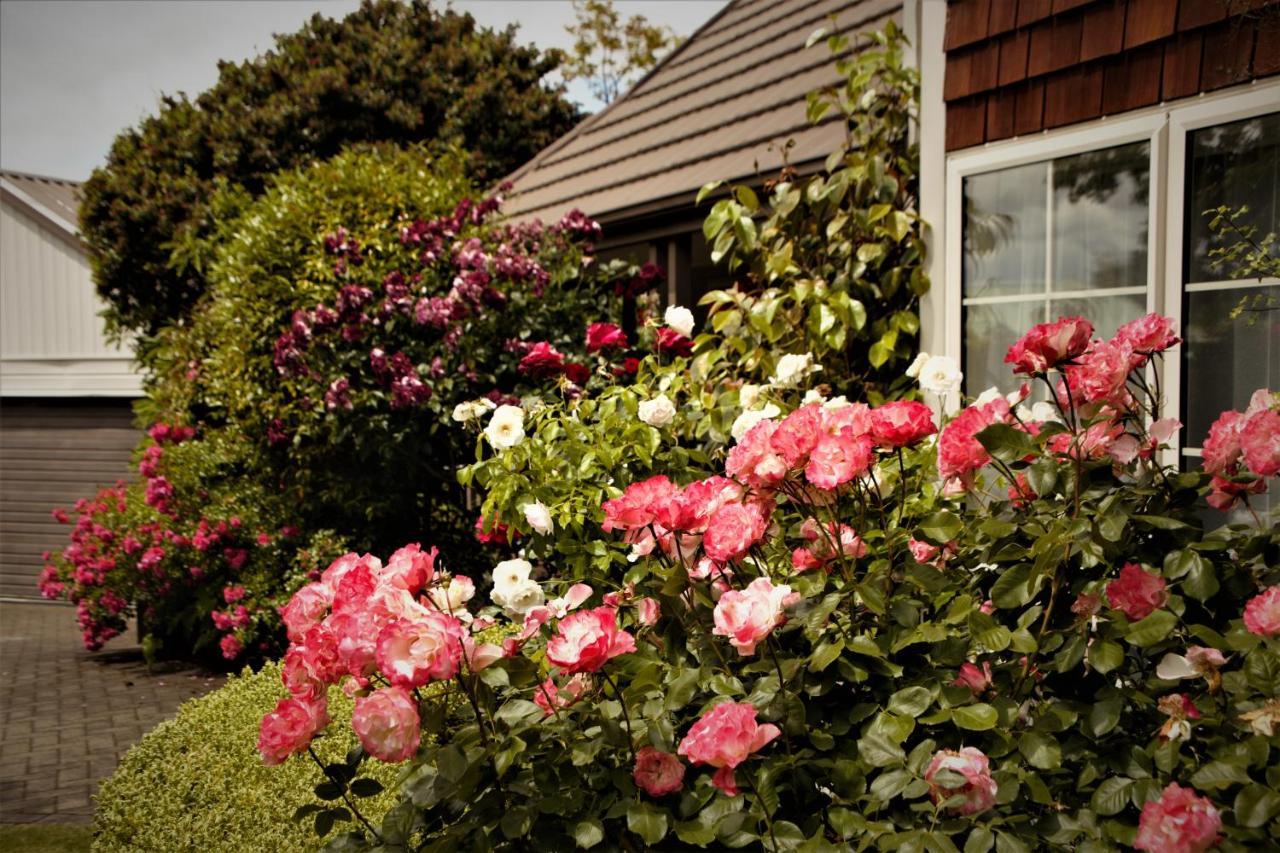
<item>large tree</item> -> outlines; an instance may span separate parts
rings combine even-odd
[[[333,155],[352,142],[450,140],[468,151],[472,178],[483,183],[503,176],[569,129],[580,116],[559,87],[544,80],[562,58],[516,42],[514,27],[500,32],[478,26],[471,15],[433,8],[428,1],[369,0],[341,22],[316,15],[300,32],[276,38],[275,49],[249,62],[220,64],[218,84],[192,100],[182,94],[163,98],[159,112],[117,136],[105,166],[95,171],[85,186],[81,217],[99,291],[108,303],[108,328],[149,334],[183,317],[205,289],[197,244],[214,226],[207,204],[217,186],[231,182],[257,196],[271,173]]]

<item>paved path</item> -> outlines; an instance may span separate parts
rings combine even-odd
[[[162,664],[148,672],[133,631],[110,642],[102,652],[90,653],[83,650],[73,608],[56,604],[0,602],[0,823],[88,823],[93,815],[93,797],[101,780],[112,773],[122,754],[156,724],[173,715],[182,702],[220,686],[224,678],[191,669]]]

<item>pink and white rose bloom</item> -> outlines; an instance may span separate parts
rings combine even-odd
[[[712,779],[714,785],[729,796],[735,796],[738,792],[734,779],[734,769],[781,734],[781,730],[773,724],[758,724],[756,708],[749,703],[724,702],[710,709],[693,725],[678,747],[678,754],[686,757],[695,765],[705,765],[718,768]]]
[[[546,649],[547,660],[566,674],[599,671],[609,659],[636,651],[634,637],[617,626],[617,611],[605,605],[594,609],[575,612],[559,622],[557,634],[548,641]]]
[[[681,790],[686,768],[676,755],[649,746],[645,746],[637,751],[633,778],[637,786],[651,797],[661,797]]]
[[[741,656],[754,655],[757,644],[766,638],[774,628],[786,621],[785,606],[796,598],[788,585],[774,586],[768,578],[761,577],[754,580],[743,590],[730,590],[722,595],[714,610],[714,627],[713,634],[727,637]]]
[[[1133,844],[1135,849],[1155,853],[1202,853],[1216,845],[1221,839],[1222,820],[1219,812],[1208,799],[1197,795],[1194,789],[1181,787],[1176,783],[1170,783],[1163,791],[1159,799],[1151,800],[1144,804],[1139,821],[1138,832]]]
[[[709,519],[703,541],[704,550],[707,556],[716,561],[723,562],[740,558],[763,536],[768,526],[768,518],[760,505],[755,503],[731,503],[717,509]]]
[[[322,698],[311,700],[294,697],[280,700],[273,712],[266,714],[261,723],[257,746],[264,763],[269,766],[281,764],[291,756],[305,750],[310,744],[315,735],[329,723],[326,701]]]
[[[1132,621],[1141,620],[1156,610],[1164,606],[1168,598],[1165,581],[1160,575],[1147,572],[1136,563],[1127,563],[1122,568],[1118,578],[1110,582],[1106,588],[1107,598],[1113,608],[1122,612]]]
[[[1093,325],[1083,317],[1064,317],[1052,323],[1037,324],[1009,348],[1004,361],[1012,365],[1015,373],[1031,375],[1041,373],[1079,356],[1086,350],[1093,332]]]
[[[1280,586],[1272,586],[1252,598],[1245,604],[1243,618],[1246,629],[1256,635],[1264,637],[1274,637],[1280,634]]]
[[[399,763],[413,756],[420,744],[421,724],[416,702],[405,687],[389,687],[380,689],[367,696],[356,698],[352,718],[352,726],[366,752],[384,762]]]
[[[424,617],[416,621],[398,620],[386,626],[379,634],[377,646],[377,667],[393,684],[410,688],[424,685],[433,680],[449,680],[458,672],[462,654],[462,642],[467,633],[461,622],[454,616],[431,609]]]
[[[924,777],[929,784],[931,800],[938,804],[958,795],[964,797],[963,802],[951,807],[960,815],[974,815],[990,809],[995,803],[997,785],[990,773],[988,757],[981,751],[972,747],[964,747],[958,751],[941,750],[935,754],[925,770]],[[937,779],[938,774],[944,771],[959,776],[963,780],[958,783],[947,783]]]

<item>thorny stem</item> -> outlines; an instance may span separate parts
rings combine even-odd
[[[342,798],[352,813],[367,829],[378,843],[382,844],[382,838],[370,823],[362,814],[348,795],[348,786],[330,773],[329,769],[320,759],[312,747],[308,745],[308,753],[329,780],[340,788]]]
[[[761,796],[754,786],[747,780],[744,785],[748,792],[754,795],[764,817],[772,845],[773,850],[776,851],[780,849],[777,842],[771,818]]]

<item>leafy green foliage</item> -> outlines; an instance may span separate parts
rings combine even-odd
[[[97,170],[84,187],[82,224],[100,294],[109,303],[108,328],[153,334],[167,323],[180,321],[204,292],[206,271],[200,260],[200,244],[217,224],[209,200],[220,186],[240,187],[252,197],[265,190],[273,173],[331,157],[352,143],[457,142],[467,153],[466,170],[482,184],[507,174],[570,128],[579,116],[560,90],[542,81],[557,66],[557,57],[517,43],[514,29],[497,32],[478,26],[469,14],[434,9],[428,1],[369,0],[341,22],[317,15],[298,33],[278,37],[273,51],[241,64],[222,63],[217,85],[192,100],[181,94],[163,98],[159,112],[116,138],[105,166]]]
[[[1209,255],[1215,268],[1224,269],[1231,278],[1280,278],[1280,244],[1276,233],[1270,232],[1259,238],[1259,227],[1250,223],[1249,208],[1245,206],[1233,209],[1226,205],[1205,211],[1210,232],[1223,244],[1209,249]],[[1264,292],[1243,295],[1229,316],[1233,320],[1244,314],[1249,314],[1248,321],[1252,326],[1258,319],[1256,315],[1280,309],[1280,304],[1276,297]]]
[[[278,665],[269,665],[256,673],[246,670],[217,691],[184,704],[175,718],[158,725],[125,755],[115,773],[104,782],[96,802],[94,851],[235,849],[268,853],[315,850],[314,821],[293,820],[300,804],[320,809],[327,803],[316,796],[313,789],[325,779],[320,769],[311,761],[296,761],[274,769],[263,766],[254,746],[259,723],[283,693]],[[341,762],[357,741],[350,730],[351,701],[335,691],[328,708],[335,722],[333,736],[317,740],[315,750],[325,762]],[[361,809],[378,820],[394,802],[394,796],[386,790],[360,799]],[[366,778],[391,789],[397,775],[394,767],[365,764]]]
[[[653,25],[642,15],[632,15],[623,22],[611,0],[574,0],[575,22],[565,28],[575,41],[561,69],[565,80],[586,79],[593,95],[606,104],[612,102],[640,74],[655,66],[665,53],[673,48],[678,40],[671,28]]]

